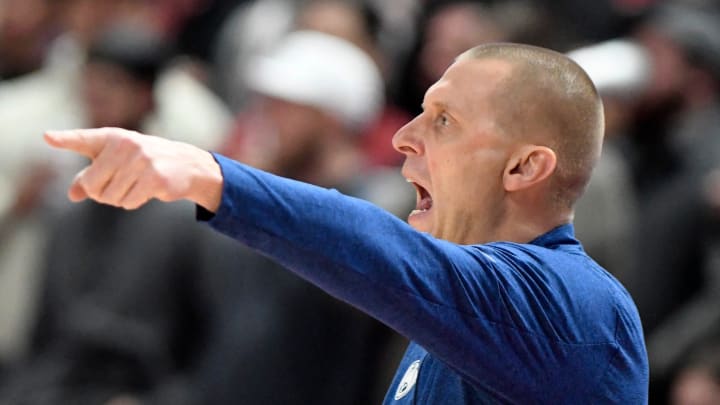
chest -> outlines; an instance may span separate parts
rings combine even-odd
[[[481,392],[466,382],[455,372],[436,359],[420,346],[411,342],[397,370],[394,378],[385,398],[384,405],[428,405],[492,404],[497,403],[489,396]]]

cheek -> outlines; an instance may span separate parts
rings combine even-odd
[[[467,199],[474,199],[479,178],[477,174],[477,167],[468,159],[454,158],[450,157],[437,160],[430,160],[428,163],[429,169],[432,174],[433,200],[441,206],[452,207],[458,207],[466,203]]]
[[[502,175],[509,150],[506,145],[487,136],[464,136],[456,142],[437,145],[427,157],[427,166],[430,171],[435,200],[442,205],[458,207],[485,203],[477,200],[493,199],[495,195],[500,197],[502,190]]]
[[[462,201],[482,199],[489,198],[500,193],[502,189],[502,175],[505,164],[504,155],[498,151],[482,149],[474,153],[460,152],[455,159],[449,158],[443,162],[446,180],[455,198]],[[477,204],[476,200],[473,204]]]

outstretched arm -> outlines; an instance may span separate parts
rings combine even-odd
[[[70,189],[71,199],[88,198],[131,209],[154,197],[166,201],[187,198],[215,213],[210,225],[274,259],[336,297],[355,305],[413,340],[478,387],[486,387],[516,402],[543,394],[548,382],[599,381],[606,367],[585,367],[589,364],[607,364],[616,347],[616,321],[590,322],[586,317],[574,322],[580,307],[588,304],[604,310],[580,312],[597,318],[614,316],[605,304],[597,306],[594,294],[576,303],[577,295],[566,292],[592,290],[595,283],[587,281],[604,277],[588,267],[584,255],[561,254],[550,261],[537,260],[538,250],[509,244],[465,246],[456,245],[416,231],[402,221],[372,205],[329,190],[273,176],[187,145],[115,129],[100,129],[46,134],[49,143],[93,157],[93,163],[80,173]],[[564,388],[568,398],[587,398],[588,384],[571,384]],[[563,277],[549,267],[556,264],[573,277]],[[587,328],[590,324],[610,327]]]
[[[92,163],[78,174],[69,191],[70,198],[77,201],[86,198],[129,209],[135,208],[152,198],[163,200],[189,199],[217,214],[210,223],[217,229],[272,257],[333,295],[355,305],[446,358],[457,340],[437,338],[438,333],[445,335],[444,320],[456,317],[458,306],[464,307],[463,312],[473,312],[462,293],[472,281],[453,276],[462,268],[476,267],[475,258],[463,249],[412,230],[408,225],[368,203],[345,197],[336,192],[272,176],[217,156],[225,172],[211,154],[188,145],[114,128],[49,132],[45,139],[52,145],[80,153],[92,159]],[[456,296],[457,304],[439,308],[435,302],[453,302],[439,295]],[[437,345],[441,340],[450,342],[444,350]],[[459,254],[452,261],[448,250]],[[494,307],[494,300],[483,300]],[[460,360],[447,359],[450,365]]]
[[[63,131],[50,131],[45,134],[45,141],[52,146],[76,152],[92,159],[91,164],[77,175],[68,193],[71,200],[78,201],[88,198],[107,204],[128,209],[135,209],[154,198],[164,201],[190,200],[212,212],[216,211],[220,203],[223,179],[220,169],[210,153],[187,144],[116,128],[100,128]]]

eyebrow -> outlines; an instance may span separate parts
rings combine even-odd
[[[425,110],[429,104],[438,109],[450,111],[457,111],[457,110],[453,108],[453,106],[447,103],[438,101],[428,103],[424,102],[421,105],[422,109]]]

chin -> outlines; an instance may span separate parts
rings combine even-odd
[[[424,213],[413,213],[409,216],[407,221],[410,226],[416,230],[420,232],[428,233],[432,234],[432,225],[431,218],[428,211]]]

